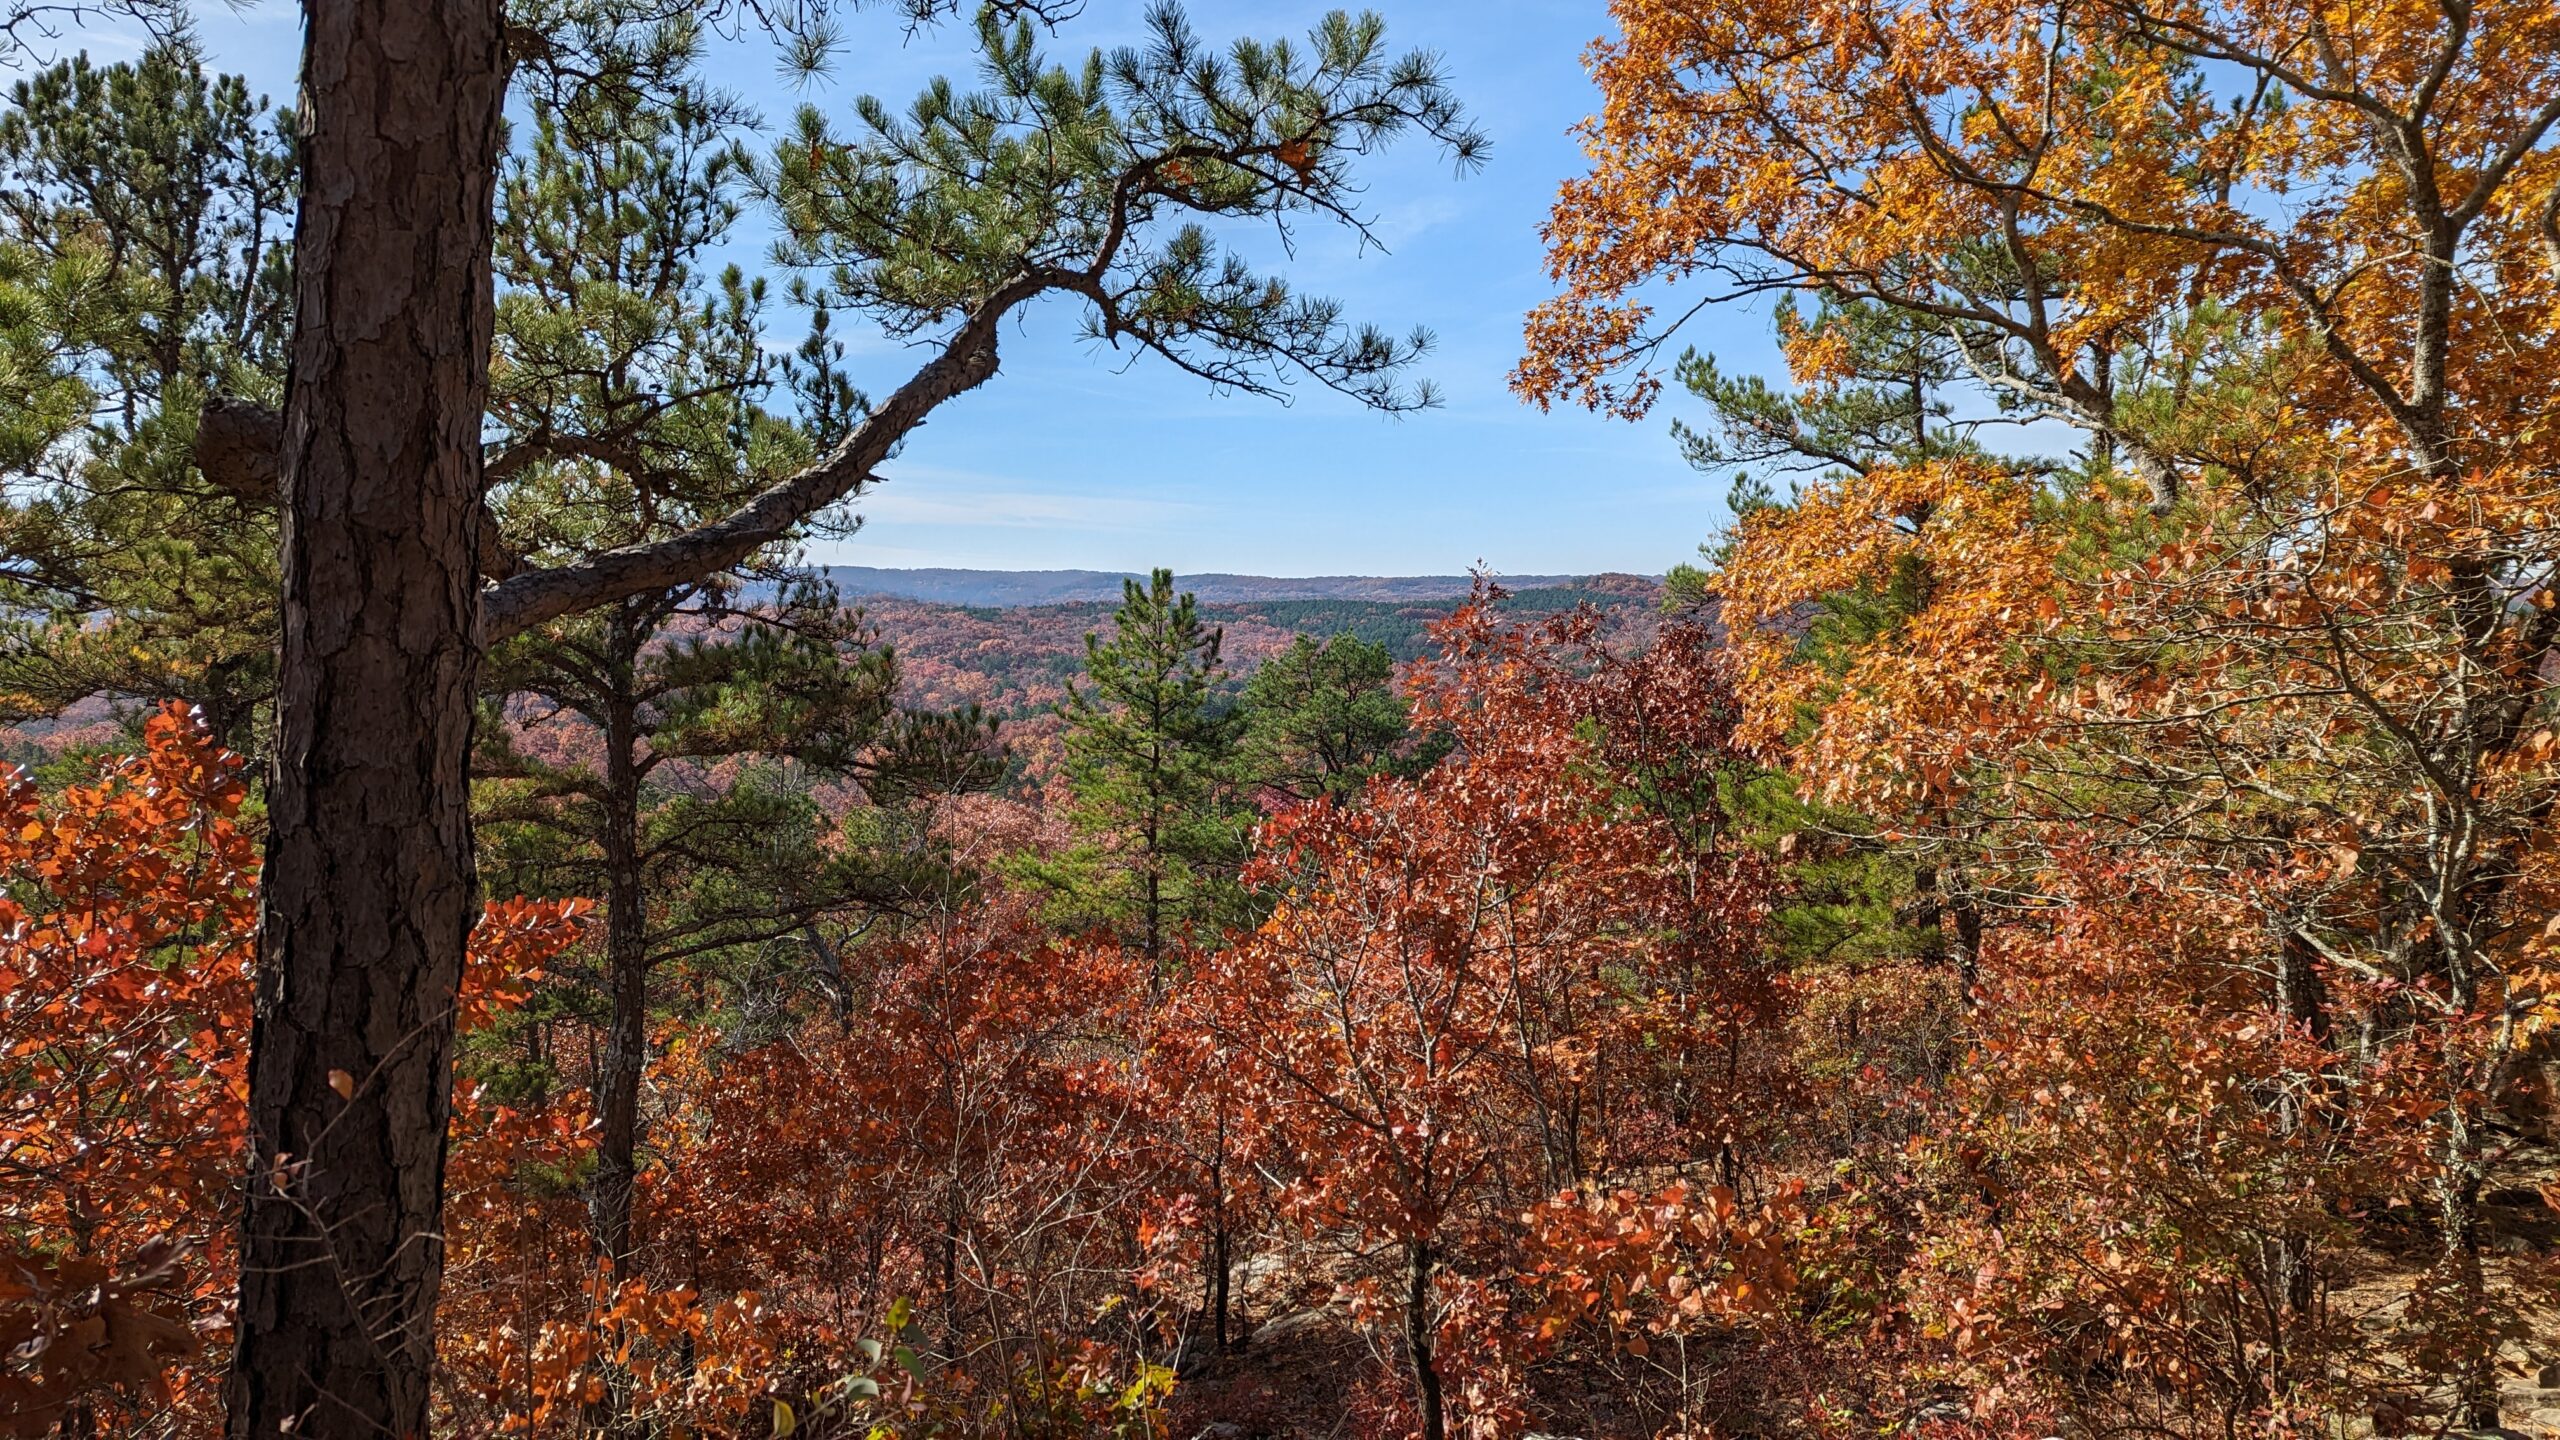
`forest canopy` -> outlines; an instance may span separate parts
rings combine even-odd
[[[292,109],[223,73],[181,6],[0,5],[0,746],[0,1437],[866,1437],[1987,1440],[2560,1434],[2560,830],[2560,12],[2537,0],[1816,0],[1595,6],[1581,159],[1540,232],[1549,278],[1508,379],[1523,404],[1642,420],[1731,502],[1668,576],[1207,601],[1158,568],[1104,603],[965,607],[842,593],[819,558],[862,550],[854,506],[893,458],[932,450],[1034,318],[1240,404],[1311,392],[1390,417],[1437,406],[1431,317],[1355,314],[1312,232],[1367,255],[1419,149],[1463,179],[1489,148],[1446,63],[1369,13],[1231,40],[1157,4],[1126,46],[1082,47],[1083,7],[311,0]],[[714,81],[723,45],[844,74],[901,25],[966,48],[972,69],[901,102],[808,95],[769,116]],[[1695,346],[1711,317],[1766,334],[1778,372]],[[110,19],[149,38],[114,58],[72,43]]]

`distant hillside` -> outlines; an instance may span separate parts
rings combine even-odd
[[[1071,603],[959,605],[862,592],[840,580],[848,599],[861,605],[881,637],[900,656],[909,702],[939,708],[974,702],[1009,720],[1033,721],[1054,711],[1068,681],[1082,675],[1085,635],[1107,628],[1119,597],[1117,576],[1108,597]],[[1464,583],[1433,596],[1401,600],[1315,597],[1203,602],[1204,617],[1224,631],[1223,655],[1233,681],[1239,680],[1301,633],[1327,636],[1347,632],[1386,646],[1399,661],[1418,658],[1428,650],[1427,626],[1450,613],[1467,590]],[[1633,638],[1648,634],[1657,622],[1658,583],[1638,576],[1609,576],[1513,590],[1504,607],[1519,615],[1554,613],[1588,603],[1608,613],[1613,630]],[[1396,585],[1425,583],[1410,579],[1352,580],[1345,584]],[[1275,585],[1310,585],[1311,581],[1275,581]]]
[[[1004,571],[939,568],[899,569],[858,566],[822,567],[846,597],[884,596],[962,606],[991,607],[1118,602],[1125,578],[1144,578],[1094,570]],[[1177,577],[1177,583],[1205,603],[1249,603],[1289,600],[1353,600],[1386,602],[1444,600],[1466,595],[1472,582],[1469,576],[1368,577],[1364,576],[1279,577],[1210,573]],[[1580,576],[1499,576],[1503,586],[1514,591],[1571,586],[1582,582]],[[1641,577],[1597,577],[1634,580]]]

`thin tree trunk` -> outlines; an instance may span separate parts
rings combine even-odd
[[[466,776],[479,654],[476,531],[491,320],[491,207],[505,79],[500,0],[309,0],[302,119],[308,128],[295,260],[296,324],[283,430],[282,657],[250,1076],[251,1163],[228,1423],[232,1437],[418,1437],[427,1432],[455,999],[476,898]]]
[[[1983,931],[1983,917],[1977,896],[1966,885],[1961,872],[1951,871],[1947,906],[1955,933],[1952,953],[1965,993],[1966,1004],[1972,1004],[1978,987]]]
[[[2315,1241],[2308,1228],[2297,1224],[2278,1237],[2272,1257],[2269,1290],[2276,1310],[2271,1319],[2270,1359],[2276,1397],[2290,1402],[2307,1358],[2317,1353],[2323,1320]],[[2309,1038],[2325,1048],[2332,1039],[2327,992],[2310,947],[2289,921],[2280,921],[2277,928],[2277,1004],[2282,1013]],[[2300,1093],[2290,1084],[2280,1093],[2275,1113],[2280,1134],[2297,1142],[2306,1122]]]
[[[1445,1422],[1442,1391],[1433,1356],[1434,1331],[1431,1318],[1431,1288],[1437,1263],[1428,1242],[1416,1241],[1406,1245],[1407,1290],[1404,1309],[1408,1358],[1415,1391],[1419,1440],[1445,1440]]]
[[[587,1195],[592,1242],[618,1281],[636,1275],[635,1208],[640,1099],[646,1070],[650,997],[646,900],[640,848],[639,726],[627,683],[647,635],[637,631],[627,604],[612,618],[609,628],[613,678],[623,691],[605,702],[605,822],[600,841],[606,859],[606,983],[609,1001],[608,1029],[597,1075],[597,1162]],[[604,1394],[588,1406],[588,1422],[597,1436],[621,1437],[637,1434],[631,1373],[619,1363],[607,1365]]]
[[[2480,1198],[2487,1174],[2477,1107],[2469,1097],[2457,1094],[2450,1098],[2437,1194],[2444,1278],[2452,1283],[2458,1307],[2470,1327],[2460,1348],[2453,1415],[2462,1426],[2479,1432],[2500,1429],[2502,1417],[2496,1361],[2498,1344],[2489,1324],[2491,1308],[2483,1264]]]
[[[1223,1089],[1218,1093],[1215,1110],[1214,1151],[1208,1172],[1211,1195],[1211,1241],[1206,1259],[1208,1268],[1205,1299],[1217,1353],[1228,1351],[1231,1339],[1230,1316],[1232,1297],[1232,1224],[1227,1207],[1228,1097]]]
[[[613,1264],[617,1278],[630,1274],[640,1094],[646,1066],[649,990],[645,898],[639,858],[638,783],[634,762],[638,740],[626,706],[609,716],[606,740],[607,832],[602,838],[607,864],[606,982],[609,990],[610,1018],[598,1079],[597,1165],[589,1196],[590,1222],[599,1253]]]
[[[1160,864],[1154,835],[1151,831],[1147,838],[1147,857],[1144,946],[1151,972],[1160,968],[1162,951],[1161,925],[1162,905]]]
[[[1216,1349],[1221,1354],[1230,1349],[1231,1249],[1229,1228],[1222,1207],[1214,1218],[1210,1258],[1211,1278],[1208,1300]]]
[[[2449,1008],[2446,1036],[2449,1090],[2441,1120],[2442,1147],[2436,1179],[2442,1272],[2454,1287],[2463,1326],[2452,1416],[2469,1429],[2484,1431],[2500,1429],[2502,1418],[2497,1365],[2499,1342],[2484,1269],[2481,1197],[2488,1177],[2487,1136],[2481,1097],[2496,1092],[2505,1061],[2502,1055],[2471,1056],[2457,1027],[2479,1014],[2484,967],[2474,938],[2490,930],[2500,886],[2493,882],[2471,890],[2448,933],[2458,942],[2445,947]]]

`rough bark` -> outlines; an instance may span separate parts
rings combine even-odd
[[[280,443],[283,648],[250,1080],[252,1150],[228,1425],[232,1437],[416,1437],[427,1431],[454,1004],[476,900],[465,777],[478,661],[476,523],[489,345],[492,199],[505,77],[500,0],[309,0],[304,82],[305,184],[296,231],[296,324]]]
[[[686,533],[535,571],[506,556],[481,503],[489,472],[480,453],[491,337],[492,209],[508,63],[502,0],[306,0],[303,191],[295,242],[296,327],[285,408],[271,445],[254,410],[212,406],[199,458],[211,483],[252,502],[273,492],[282,514],[284,639],[251,1075],[252,1152],[229,1425],[232,1436],[422,1437],[431,1369],[455,995],[476,899],[466,773],[481,649],[538,623],[733,566],[858,489],[932,410],[995,374],[999,325],[1014,308],[1053,290],[1114,304],[1100,287],[1145,196],[1143,170],[1124,177],[1108,232],[1088,270],[1035,267],[981,298],[937,351],[818,462]]]
[[[245,504],[264,510],[280,504],[283,418],[271,410],[234,398],[214,397],[201,410],[193,453],[199,472],[210,483]],[[502,580],[522,572],[526,566],[513,553],[485,505],[475,505],[473,524],[477,533],[479,574],[492,581]]]

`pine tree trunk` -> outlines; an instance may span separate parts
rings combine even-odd
[[[633,707],[619,700],[610,706],[605,729],[607,814],[601,842],[607,865],[606,966],[610,1019],[596,1079],[598,1129],[595,1170],[587,1194],[591,1240],[618,1280],[637,1275],[634,1228],[640,1095],[646,1067],[649,993],[645,897],[639,851],[639,784],[635,761],[639,743]],[[601,1438],[637,1434],[632,1414],[632,1376],[622,1365],[607,1364],[605,1393],[587,1407],[591,1432]],[[619,616],[613,628],[613,656],[628,662],[639,646]]]
[[[608,782],[618,797],[610,818],[606,974],[610,1005],[608,1029],[597,1077],[598,1128],[595,1171],[587,1195],[591,1236],[598,1255],[609,1262],[617,1280],[639,1275],[635,1231],[637,1154],[640,1100],[646,1070],[649,999],[644,894],[636,854],[636,794],[626,806],[618,785]],[[618,1437],[639,1433],[631,1412],[632,1376],[625,1366],[610,1362],[606,1367],[606,1393],[587,1410],[595,1436]]]
[[[477,671],[479,451],[490,341],[491,206],[505,79],[500,0],[310,0],[304,77],[305,173],[295,260],[296,322],[284,419],[282,661],[250,1073],[251,1167],[228,1422],[232,1437],[413,1437],[425,1435],[442,1253],[440,1232],[455,996],[476,901],[466,775]]]
[[[607,864],[606,980],[610,1005],[609,1029],[597,1083],[599,1124],[596,1170],[589,1195],[590,1221],[599,1253],[613,1263],[618,1278],[631,1274],[639,1101],[645,1072],[649,994],[645,901],[639,856],[638,781],[633,761],[639,741],[626,706],[609,717],[606,739],[607,832],[602,838]]]
[[[1162,957],[1161,921],[1162,911],[1161,878],[1154,837],[1151,832],[1148,837],[1147,856],[1148,869],[1145,878],[1145,909],[1144,950],[1152,973],[1160,969]]]

